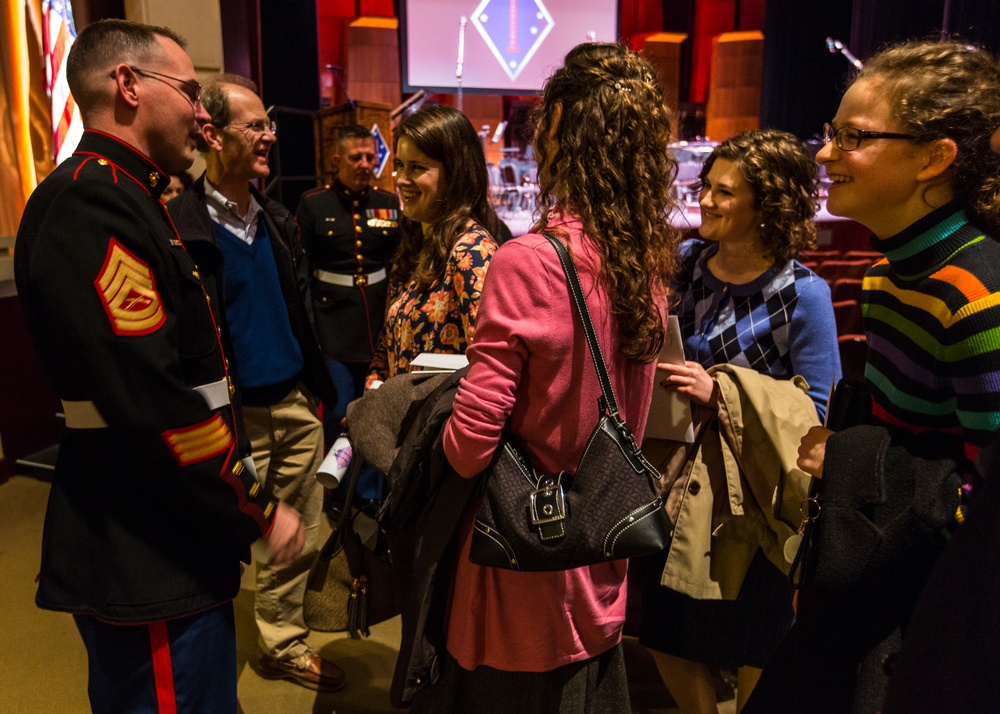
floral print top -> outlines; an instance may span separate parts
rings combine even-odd
[[[463,354],[472,342],[483,283],[491,259],[498,246],[487,230],[477,224],[457,240],[447,260],[443,278],[421,291],[413,281],[401,288],[390,289],[385,325],[371,363],[371,369],[366,382],[366,389],[376,380],[385,380],[397,374],[406,372],[411,361],[423,352],[451,354]]]

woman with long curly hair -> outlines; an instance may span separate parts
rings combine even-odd
[[[776,130],[745,131],[721,143],[707,159],[700,174],[701,240],[686,241],[681,248],[683,268],[674,286],[681,296],[681,327],[686,363],[681,365],[660,364],[668,375],[664,386],[707,406],[716,403],[719,389],[705,368],[724,363],[746,367],[780,380],[803,375],[821,420],[831,386],[841,377],[836,328],[828,284],[795,259],[802,250],[815,246],[816,165],[795,136]],[[717,711],[710,666],[740,668],[739,700],[745,701],[759,672],[792,623],[791,589],[783,573],[759,555],[750,567],[737,594],[724,592],[722,600],[700,599],[651,582],[644,593],[641,641],[650,648],[662,677],[685,714]],[[662,554],[658,574],[668,555]]]
[[[422,352],[463,354],[473,339],[483,280],[503,229],[488,196],[488,176],[482,143],[467,117],[457,109],[439,104],[422,108],[402,121],[396,133],[397,145],[394,173],[402,207],[401,242],[393,263],[384,328],[374,354],[366,386],[406,371],[413,359]]]
[[[671,184],[676,170],[667,150],[670,126],[659,82],[648,63],[620,45],[589,43],[575,48],[547,82],[535,116],[535,145],[540,167],[540,218],[531,233],[504,244],[495,255],[484,288],[475,341],[469,350],[470,370],[459,389],[444,434],[444,450],[450,464],[462,477],[473,477],[488,466],[505,426],[541,473],[574,472],[598,417],[595,408],[602,393],[557,253],[541,232],[552,234],[567,246],[577,270],[622,415],[641,438],[652,394],[656,356],[663,341],[667,286],[673,270],[676,235],[665,219],[672,205]],[[475,510],[467,511],[460,528],[441,679],[413,701],[416,712],[627,713],[630,709],[621,643],[626,601],[625,560],[556,572],[519,572],[479,566],[468,561]]]

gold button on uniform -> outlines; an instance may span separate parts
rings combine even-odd
[[[357,233],[361,233],[362,231],[362,227],[360,226],[356,226],[356,231]]]

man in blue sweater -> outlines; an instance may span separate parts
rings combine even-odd
[[[299,559],[276,567],[264,552],[256,553],[257,576],[256,617],[264,654],[256,669],[263,677],[288,679],[311,689],[334,690],[344,685],[344,672],[322,658],[304,642],[309,632],[303,620],[302,603],[310,564],[318,551],[323,492],[314,477],[323,457],[323,433],[315,396],[332,406],[337,394],[326,370],[305,309],[306,272],[296,224],[290,212],[255,189],[250,183],[269,174],[268,158],[278,128],[269,119],[253,83],[235,75],[222,75],[204,87],[203,102],[211,120],[203,126],[200,150],[206,158],[206,173],[190,188],[171,202],[169,208],[183,242],[197,263],[214,309],[220,313],[224,341],[230,343],[241,411],[259,478],[273,488],[276,495],[301,512],[307,542]]]

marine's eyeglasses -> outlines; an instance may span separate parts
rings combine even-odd
[[[198,104],[201,99],[203,89],[201,83],[196,80],[186,80],[168,75],[136,67],[129,66],[129,70],[142,77],[147,77],[167,84],[187,98],[193,104]],[[115,71],[113,70],[110,75],[113,79],[115,76]],[[171,82],[177,82],[180,86],[173,85]]]

